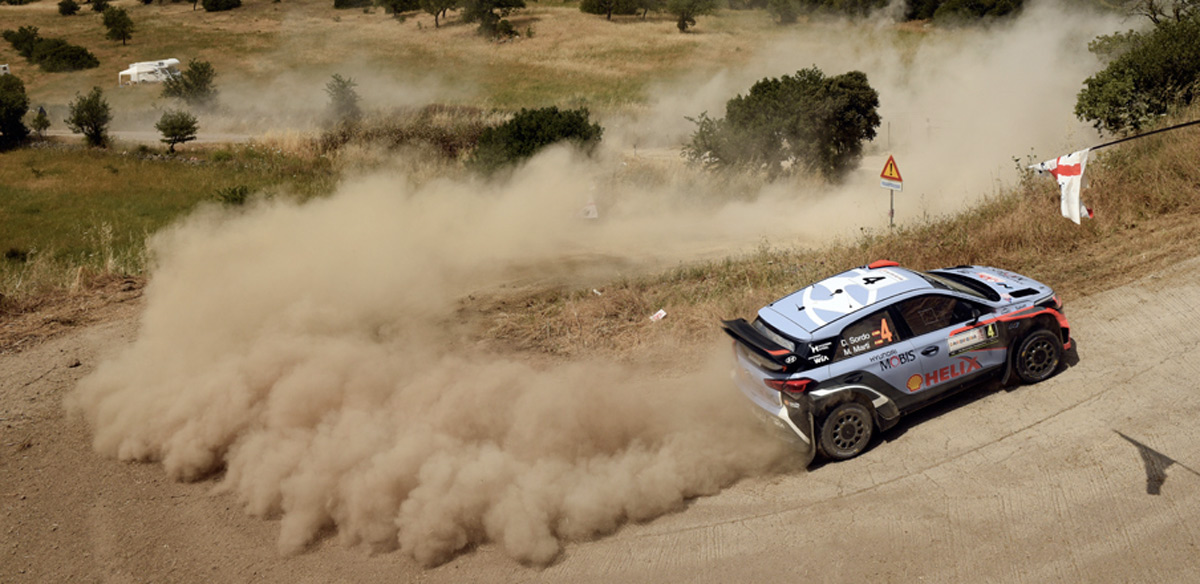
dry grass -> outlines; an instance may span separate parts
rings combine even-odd
[[[132,62],[170,57],[209,60],[218,72],[218,87],[241,85],[270,88],[285,83],[300,83],[320,100],[320,89],[333,71],[348,71],[365,84],[368,76],[397,81],[368,107],[388,108],[405,102],[398,93],[417,90],[427,79],[436,78],[442,86],[472,88],[456,92],[457,102],[499,108],[587,105],[597,110],[636,103],[645,97],[646,86],[667,72],[710,71],[737,65],[750,57],[749,43],[767,42],[775,32],[763,11],[727,12],[719,18],[702,18],[694,34],[679,34],[669,16],[615,17],[612,22],[580,12],[577,6],[534,2],[510,18],[522,38],[498,45],[477,35],[474,26],[460,23],[455,13],[437,30],[430,15],[410,12],[402,21],[378,10],[334,10],[328,0],[290,0],[285,3],[249,0],[237,10],[215,13],[192,10],[190,3],[141,4],[132,0],[118,0],[112,4],[128,10],[137,28],[128,46],[105,39],[99,16],[86,5],[76,17],[58,16],[55,3],[45,0],[22,6],[0,5],[2,28],[36,25],[43,37],[62,37],[91,50],[102,63],[98,69],[71,73],[44,73],[29,65],[6,43],[0,43],[0,62],[12,63],[15,74],[23,79],[34,103],[61,108],[76,94],[95,86],[105,88],[116,111],[135,111],[162,105],[157,85],[114,89],[117,72]],[[229,91],[229,101],[254,97]],[[454,95],[442,95],[437,101],[455,103]]]
[[[1050,178],[1033,176],[962,214],[877,234],[867,234],[855,242],[816,249],[762,249],[746,257],[681,267],[663,274],[614,281],[600,291],[563,289],[535,290],[516,295],[480,297],[463,302],[460,317],[481,323],[479,334],[494,339],[495,347],[560,355],[605,354],[621,358],[655,359],[660,351],[717,337],[719,319],[751,316],[763,305],[810,282],[880,258],[894,259],[911,268],[926,269],[962,264],[995,265],[1020,272],[1052,285],[1069,304],[1072,299],[1114,288],[1197,254],[1200,226],[1200,131],[1195,128],[1136,141],[1096,155],[1088,168],[1090,184],[1084,200],[1096,210],[1096,218],[1076,227],[1058,214],[1058,188]],[[656,324],[648,317],[662,307],[669,316]],[[1200,107],[1180,118],[1195,119]]]

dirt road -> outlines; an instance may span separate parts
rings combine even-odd
[[[1200,572],[1200,447],[1200,262],[1198,258],[1128,286],[1084,299],[1065,299],[1078,343],[1078,363],[1044,384],[1007,391],[983,387],[901,424],[859,459],[788,474],[744,480],[715,496],[698,499],[680,511],[590,542],[569,544],[558,561],[547,568],[525,568],[488,544],[427,571],[403,555],[341,545],[333,533],[299,556],[280,556],[276,549],[277,522],[248,517],[230,494],[211,494],[215,482],[174,483],[156,465],[119,463],[93,453],[86,424],[65,414],[61,400],[101,357],[134,337],[138,305],[123,305],[105,322],[13,355],[0,356],[0,582],[355,582],[368,580],[438,582],[512,581],[583,582],[1195,582]]]

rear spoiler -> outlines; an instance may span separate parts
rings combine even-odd
[[[722,321],[722,328],[726,333],[759,356],[777,365],[785,372],[789,372],[797,368],[801,361],[801,356],[776,343],[761,333],[742,318],[733,320]]]

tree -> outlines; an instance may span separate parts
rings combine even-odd
[[[800,0],[768,0],[767,7],[768,13],[777,18],[781,24],[793,24],[797,22],[800,12],[801,4]]]
[[[28,130],[22,120],[28,109],[29,102],[23,82],[14,74],[0,75],[0,150],[11,148],[23,142],[28,137]]]
[[[213,12],[230,10],[241,6],[241,0],[201,0],[201,5],[205,10],[207,12]]]
[[[384,8],[386,13],[397,15],[402,13],[421,9],[420,0],[376,0],[378,4]]]
[[[423,10],[435,17],[435,28],[440,28],[440,17],[446,16],[446,11],[457,8],[458,0],[420,0],[420,5]]]
[[[363,116],[359,105],[360,97],[354,88],[358,85],[350,78],[344,78],[335,73],[325,87],[325,91],[330,98],[329,111],[330,116],[336,123],[351,123],[356,122]]]
[[[855,166],[861,157],[864,142],[873,138],[881,117],[877,114],[878,94],[870,85],[864,72],[854,71],[828,78],[815,66],[781,78],[766,78],[754,84],[745,96],[739,95],[727,102],[725,119],[713,119],[704,114],[693,120],[699,127],[684,151],[685,158],[712,168],[736,166],[764,167],[771,176],[800,169],[815,172],[831,180],[838,179]]]
[[[52,125],[45,110],[43,107],[39,107],[38,112],[30,124],[30,128],[38,134],[39,138],[44,137],[44,133]]]
[[[74,0],[61,0],[58,4],[58,10],[60,15],[67,16],[75,15],[80,9],[80,5]]]
[[[586,108],[575,110],[559,110],[556,106],[532,110],[523,109],[511,119],[501,125],[485,129],[479,138],[477,148],[468,164],[486,173],[490,173],[504,166],[517,163],[527,159],[546,146],[563,141],[568,141],[585,150],[591,150],[601,139],[604,130],[597,124],[589,122],[589,113]]]
[[[103,96],[102,90],[95,86],[87,96],[76,94],[76,98],[69,105],[69,117],[63,121],[73,133],[84,135],[85,141],[89,146],[104,147],[108,144],[107,127],[112,118],[111,109]]]
[[[166,98],[178,98],[190,105],[198,107],[208,107],[215,103],[218,92],[215,86],[216,73],[212,66],[209,62],[191,58],[186,69],[177,75],[173,75],[164,80],[162,96]]]
[[[107,30],[106,38],[110,40],[120,40],[124,46],[131,37],[135,30],[134,24],[125,9],[110,7],[103,12],[103,23]]]
[[[462,21],[470,23],[479,22],[478,32],[487,36],[496,36],[506,28],[501,25],[502,19],[514,12],[526,6],[524,0],[462,0]]]
[[[176,144],[185,143],[196,139],[198,128],[197,119],[187,111],[179,110],[167,110],[154,127],[163,135],[162,142],[168,144],[168,152],[174,153]]]
[[[1075,113],[1079,119],[1092,122],[1096,128],[1113,133],[1140,129],[1156,117],[1165,114],[1174,106],[1190,104],[1200,96],[1200,14],[1179,20],[1164,19],[1147,33],[1128,33],[1116,41],[1102,37],[1089,46],[1094,50],[1113,51],[1107,54],[1111,60],[1105,69],[1086,79],[1077,99]]]
[[[667,12],[677,17],[676,25],[680,32],[686,32],[689,27],[695,26],[696,22],[696,17],[714,13],[717,7],[717,0],[666,0],[665,8]]]
[[[109,8],[109,0],[92,0],[92,10],[97,13],[103,13],[105,9]]]
[[[643,7],[635,0],[581,0],[580,5],[581,12],[592,14],[601,14],[605,15],[607,20],[611,20],[612,14],[636,14]]]
[[[1145,17],[1156,25],[1168,20],[1173,20],[1177,21],[1200,14],[1200,0],[1130,0],[1124,4],[1125,11],[1131,15]]]

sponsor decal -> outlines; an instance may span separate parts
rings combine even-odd
[[[998,330],[995,323],[990,323],[985,326],[973,328],[959,333],[953,334],[948,338],[949,355],[953,356],[989,345],[999,340]]]
[[[798,359],[798,357],[794,354],[789,354],[784,360],[785,363],[789,365],[795,363]]]
[[[929,373],[926,373],[923,379],[924,385],[930,387],[946,382],[982,369],[982,366],[975,357],[967,356],[959,356],[958,361],[950,365]]]
[[[871,356],[869,360],[871,362],[875,362],[883,360],[897,354],[897,350],[893,349],[891,350],[885,351],[875,355]]]
[[[810,343],[809,346],[809,351],[812,353],[819,353],[827,351],[832,345],[832,341],[827,341],[818,344]]]
[[[980,272],[976,274],[978,278],[984,281],[997,284],[1004,283],[1005,281],[1004,279],[985,273]]]
[[[923,383],[923,379],[922,375],[918,374],[913,374],[908,380],[906,384],[907,389],[911,392],[915,392],[921,388]]]
[[[915,352],[911,350],[908,351],[892,355],[890,357],[879,362],[881,371],[887,371],[892,368],[897,367],[916,361]]]
[[[830,358],[828,356],[821,354],[816,354],[809,357],[809,361],[815,365],[818,365],[829,361]]]

